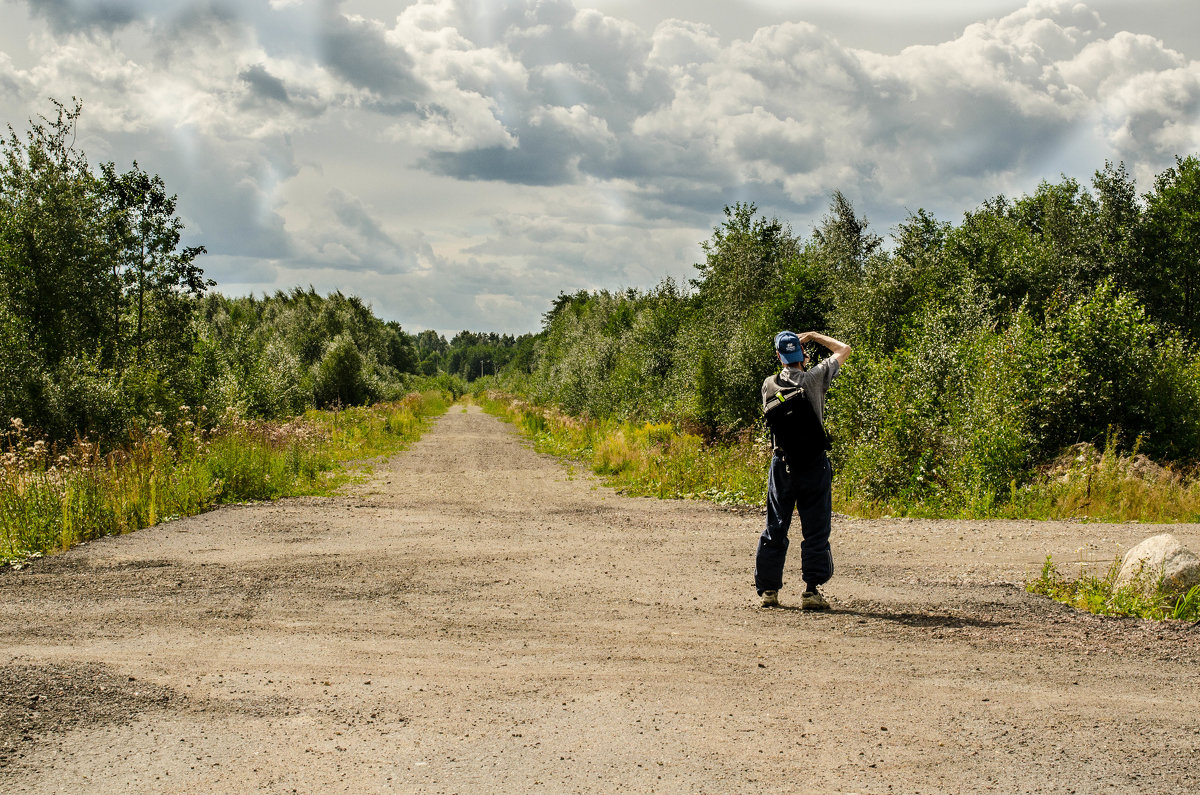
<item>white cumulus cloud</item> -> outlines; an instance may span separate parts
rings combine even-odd
[[[419,0],[394,6],[345,0],[271,0],[229,5],[198,0],[114,0],[98,5],[71,0],[8,6],[26,47],[0,51],[0,106],[14,126],[47,110],[46,97],[84,99],[81,143],[91,157],[140,162],[178,192],[192,241],[209,246],[212,274],[244,289],[272,289],[297,283],[373,292],[376,304],[411,326],[523,330],[561,289],[646,287],[665,275],[684,278],[724,204],[746,199],[804,228],[821,215],[831,190],[840,189],[885,227],[919,206],[954,215],[1000,192],[1023,191],[1066,170],[1084,180],[1106,160],[1124,160],[1141,182],[1200,146],[1200,62],[1141,30],[1106,27],[1102,0],[1034,0],[1021,7],[993,1],[944,40],[878,52],[845,44],[796,4],[769,5],[779,21],[742,36],[691,19],[662,19],[647,27],[564,0]]]

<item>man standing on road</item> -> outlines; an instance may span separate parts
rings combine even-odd
[[[833,563],[829,540],[831,525],[831,466],[827,457],[828,443],[822,426],[826,391],[851,352],[850,346],[813,330],[798,335],[785,330],[774,337],[775,351],[783,367],[781,373],[767,378],[762,385],[763,406],[771,426],[774,453],[769,472],[766,527],[759,540],[756,554],[755,583],[763,607],[778,607],[793,509],[799,514],[802,529],[801,566],[805,587],[800,603],[803,610],[826,610],[830,605],[817,589],[833,576]],[[833,355],[808,368],[803,345],[811,340],[829,349]]]

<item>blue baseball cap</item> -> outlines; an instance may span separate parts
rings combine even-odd
[[[775,336],[774,341],[775,350],[779,353],[783,361],[790,364],[804,361],[805,355],[798,336],[790,331],[782,331]]]

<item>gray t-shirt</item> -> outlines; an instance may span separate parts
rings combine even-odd
[[[823,422],[823,414],[826,393],[832,380],[840,370],[840,362],[836,357],[830,356],[808,370],[785,367],[780,374],[781,379],[789,386],[800,386],[805,388],[806,397],[811,403],[818,418]],[[782,389],[776,380],[776,376],[772,375],[765,379],[762,386],[762,394],[763,406]]]

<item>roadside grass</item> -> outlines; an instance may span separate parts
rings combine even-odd
[[[1012,489],[1011,499],[995,512],[1001,518],[1043,518],[1052,519],[1080,517],[1109,522],[1134,521],[1157,523],[1188,523],[1200,521],[1200,479],[1195,472],[1178,472],[1157,465],[1136,452],[1121,454],[1111,440],[1100,453],[1090,448],[1066,457],[1065,463],[1052,472],[1043,473],[1027,486]]]
[[[1154,579],[1143,577],[1118,587],[1116,580],[1121,561],[1116,559],[1103,576],[1088,573],[1081,562],[1079,576],[1071,580],[1061,573],[1049,554],[1043,564],[1040,576],[1026,584],[1026,591],[1050,598],[1078,609],[1105,616],[1127,616],[1155,620],[1167,620],[1200,621],[1200,584],[1181,595],[1163,592],[1161,577]]]
[[[865,517],[907,516],[921,518],[990,519],[1083,519],[1102,522],[1190,523],[1200,521],[1200,471],[1178,471],[1151,461],[1134,447],[1131,451],[1121,451],[1111,430],[1102,450],[1084,442],[1067,449],[1054,461],[1030,473],[1023,484],[1014,479],[1001,493],[951,494],[938,499],[880,502],[858,500],[835,478],[835,502],[841,490],[843,512]]]
[[[743,438],[727,444],[707,444],[697,435],[680,431],[670,424],[634,423],[611,420],[584,420],[564,414],[553,408],[533,405],[505,393],[490,391],[475,397],[476,402],[487,412],[515,425],[519,430],[532,439],[537,450],[582,462],[609,484],[630,495],[666,498],[698,498],[726,505],[752,506],[764,504],[766,495],[765,475],[769,461],[767,445]]]
[[[0,564],[14,564],[102,536],[137,530],[168,519],[195,514],[219,504],[305,495],[327,495],[362,471],[369,459],[397,452],[419,437],[431,418],[446,411],[452,398],[439,390],[410,394],[401,400],[369,407],[310,412],[284,423],[246,420],[227,414],[210,431],[201,430],[194,419],[184,419],[172,428],[155,425],[131,438],[126,447],[103,454],[94,444],[82,439],[66,449],[50,449],[41,440],[31,440],[20,420],[15,420],[0,445]]]
[[[553,407],[535,405],[507,393],[489,391],[475,397],[484,410],[510,422],[533,440],[537,450],[579,460],[614,486],[630,494],[673,498],[692,497],[730,505],[763,506],[770,453],[766,439],[747,434],[725,442],[709,443],[668,423],[655,424],[586,419],[566,415]],[[1200,478],[1158,466],[1136,452],[1121,454],[1111,439],[1102,452],[1088,446],[1073,448],[1052,466],[1032,474],[1030,482],[1020,486],[1014,481],[1004,495],[959,495],[946,499],[877,502],[861,499],[835,477],[833,500],[835,511],[864,518],[906,517],[972,519],[1083,519],[1106,522],[1134,521],[1171,523],[1200,521]]]

